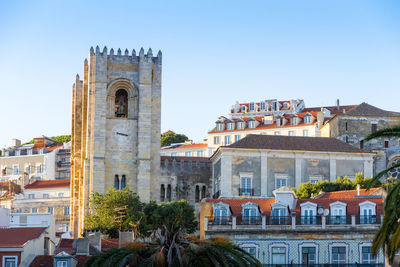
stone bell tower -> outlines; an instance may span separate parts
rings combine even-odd
[[[139,195],[142,201],[148,201],[159,198],[158,181],[160,174],[160,153],[161,97],[161,82],[162,60],[161,50],[154,58],[150,48],[146,55],[142,47],[137,57],[135,50],[131,53],[127,50],[122,54],[120,48],[115,55],[112,48],[108,54],[106,46],[102,51],[97,47],[90,49],[89,60],[85,60],[83,80],[77,75],[73,88],[72,119],[71,185],[71,227],[75,237],[81,236],[84,225],[84,218],[88,211],[88,201],[91,194],[95,192],[105,193],[109,188],[121,189],[126,187]]]

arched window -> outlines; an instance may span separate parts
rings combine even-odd
[[[126,186],[126,176],[124,175],[122,175],[120,188],[121,190],[125,188]]]
[[[171,201],[171,185],[169,184],[167,188],[167,197],[168,201]]]
[[[202,192],[200,200],[202,200],[202,199],[207,197],[206,194],[206,186],[203,186],[202,188]]]
[[[165,201],[165,188],[164,184],[161,184],[160,193],[160,201],[163,202]]]
[[[195,202],[199,202],[200,200],[200,190],[198,185],[196,185],[195,192]]]
[[[128,117],[128,95],[127,91],[123,89],[120,89],[116,91],[115,100],[115,117],[121,117],[125,118]]]
[[[114,188],[118,190],[120,189],[119,184],[119,176],[117,175],[115,175],[114,182]]]

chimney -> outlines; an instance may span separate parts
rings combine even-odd
[[[339,99],[337,99],[337,110],[340,110],[340,106]]]
[[[129,245],[134,242],[135,238],[135,235],[133,231],[120,231],[119,234],[119,243],[118,247],[120,248],[125,247]]]
[[[95,248],[100,252],[101,252],[101,232],[99,231],[88,231],[86,236],[88,236],[89,241],[89,245],[90,245]]]
[[[0,228],[8,228],[10,226],[10,222],[11,218],[10,210],[6,208],[0,208]]]
[[[89,240],[86,238],[78,238],[76,242],[76,246],[77,252],[76,250],[76,255],[89,255]]]
[[[12,140],[12,146],[13,148],[17,148],[17,147],[21,146],[21,140],[14,138]]]
[[[361,195],[360,194],[360,186],[361,185],[357,184],[357,196]]]

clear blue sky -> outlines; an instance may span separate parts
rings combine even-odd
[[[196,141],[206,138],[207,131],[212,128],[218,116],[226,115],[234,102],[275,98],[282,99],[304,98],[307,106],[333,105],[338,97],[342,104],[357,104],[365,101],[384,109],[400,111],[400,1],[347,1],[204,1],[4,1],[0,9],[0,99],[1,103],[0,120],[0,147],[11,144],[11,138],[15,137],[27,141],[36,136],[43,134],[50,136],[70,133],[71,123],[71,90],[75,75],[83,72],[83,61],[88,54],[90,46],[97,45],[131,50],[151,47],[155,52],[161,49],[163,53],[162,130],[170,129],[187,135]]]

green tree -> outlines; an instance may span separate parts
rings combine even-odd
[[[195,216],[195,210],[188,202],[183,200],[176,202],[157,204],[154,200],[147,204],[141,202],[138,196],[132,193],[133,192],[126,188],[122,190],[110,189],[105,194],[95,193],[91,197],[90,202],[91,212],[85,219],[85,230],[99,230],[107,234],[111,237],[118,237],[118,231],[133,230],[138,237],[146,237],[155,235],[160,229],[175,233],[180,229],[185,229],[185,233],[193,233],[197,228],[198,223]]]
[[[99,230],[111,237],[118,237],[118,230],[135,230],[137,235],[145,234],[148,231],[145,215],[143,211],[144,205],[140,200],[138,196],[132,193],[133,192],[126,188],[122,190],[110,189],[105,194],[95,193],[91,196],[90,201],[91,213],[85,217],[85,228],[88,230]]]
[[[342,178],[338,177],[337,180],[332,182],[328,181],[320,181],[317,183],[312,183],[308,182],[306,183],[302,183],[297,190],[295,190],[296,194],[299,199],[308,198],[318,195],[321,192],[330,192],[346,190],[351,190],[356,189],[358,183],[360,186],[360,188],[364,189],[368,188],[369,183],[373,179],[369,178],[364,178],[362,173],[357,173],[354,181],[352,181],[347,177]]]
[[[62,135],[58,136],[54,136],[50,138],[54,140],[57,142],[62,143],[66,143],[70,141],[71,141],[71,135]]]
[[[184,142],[188,140],[188,138],[186,135],[182,134],[177,134],[171,131],[169,131],[161,135],[161,146],[168,146],[172,144],[173,143],[180,143]]]
[[[384,215],[382,225],[374,237],[372,248],[372,252],[375,256],[381,247],[384,250],[389,259],[389,263],[392,263],[396,253],[400,248],[400,223],[399,225],[400,217],[400,182],[397,180],[393,180],[388,188],[387,196],[385,200]],[[385,138],[400,137],[400,125],[376,131],[365,138],[366,142],[373,139],[387,137]],[[395,163],[390,167],[380,172],[375,176],[372,179],[368,185],[369,188],[377,185],[382,177],[387,174],[388,171],[400,167],[400,163]]]

